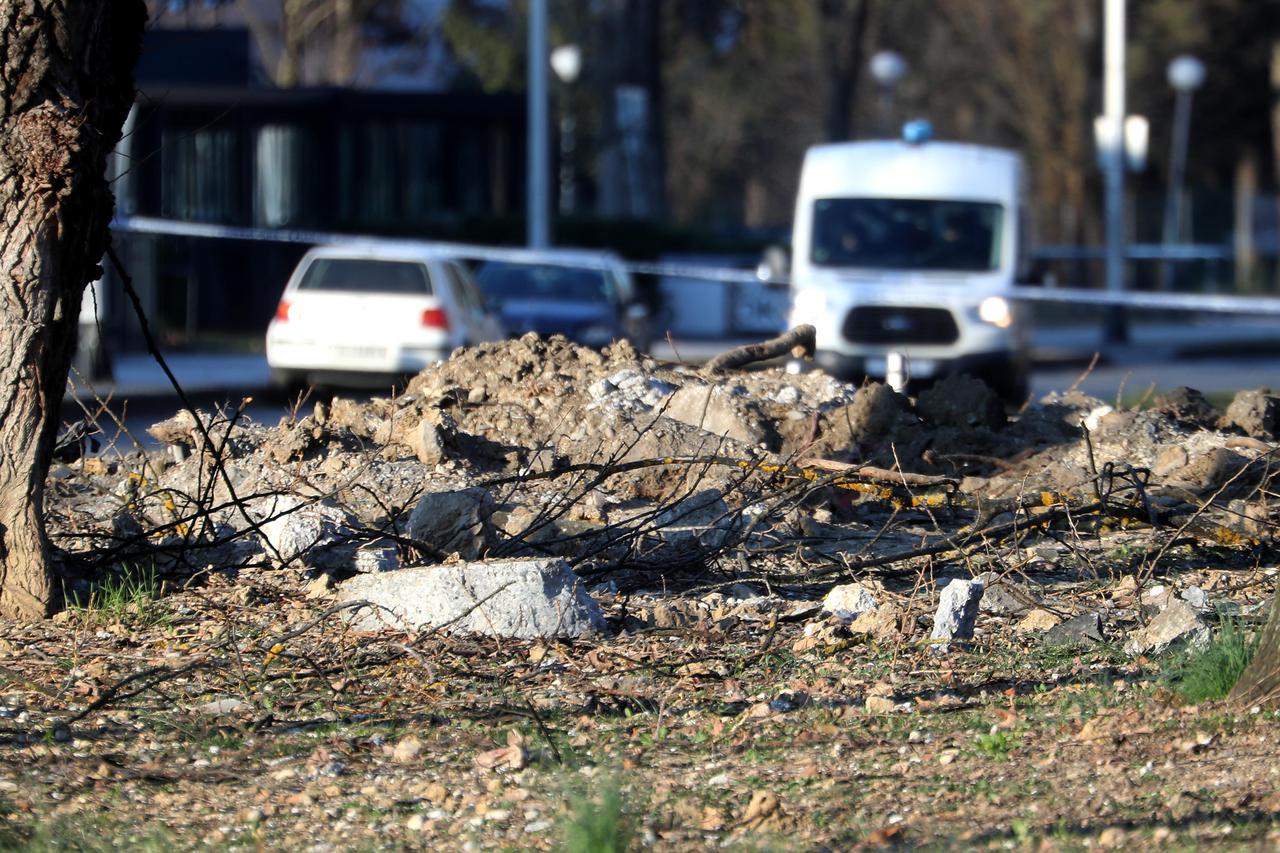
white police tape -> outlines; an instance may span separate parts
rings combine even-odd
[[[346,234],[306,230],[239,227],[138,216],[117,216],[111,229],[123,233],[319,245],[369,246],[379,244],[427,246],[464,259],[536,263],[577,268],[610,269],[620,267],[634,274],[725,283],[789,285],[785,277],[763,280],[752,271],[685,264],[618,261],[606,252],[581,249],[532,249],[495,247],[460,243]],[[1072,288],[1017,287],[999,294],[1018,301],[1214,313],[1280,315],[1280,298],[1178,293],[1118,292]],[[957,297],[956,287],[913,282],[894,292],[900,297],[909,293],[913,301],[924,299],[948,302]],[[875,301],[884,301],[883,289],[875,290]],[[868,297],[874,290],[862,287]]]

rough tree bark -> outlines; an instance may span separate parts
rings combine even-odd
[[[1242,674],[1229,696],[1229,700],[1244,706],[1260,705],[1274,707],[1280,704],[1280,594],[1276,595],[1271,607],[1268,620],[1258,641],[1252,661]]]
[[[1280,587],[1278,587],[1270,611],[1268,620],[1258,641],[1252,661],[1240,677],[1229,698],[1233,701],[1243,705],[1264,705],[1272,707],[1280,705]],[[1270,75],[1271,80],[1273,141],[1276,168],[1280,172],[1280,38],[1272,43]]]
[[[48,615],[55,593],[43,520],[44,487],[70,360],[74,349],[79,305],[85,284],[95,278],[107,243],[113,198],[105,177],[106,158],[116,142],[134,95],[133,70],[140,48],[146,9],[141,0],[0,0],[0,190],[3,236],[0,242],[0,411],[0,616],[32,619]]]

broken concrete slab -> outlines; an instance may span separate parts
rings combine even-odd
[[[561,559],[483,561],[404,569],[397,571],[357,576],[338,587],[339,602],[368,601],[371,606],[352,611],[349,618],[359,630],[419,630],[438,627],[452,632],[525,639],[578,637],[602,633],[606,627],[600,608],[584,589],[567,562]]]
[[[831,613],[843,621],[851,622],[864,613],[873,612],[879,608],[879,603],[871,591],[861,584],[854,583],[837,586],[828,592],[822,603],[822,610]]]
[[[953,645],[964,647],[972,638],[984,587],[981,581],[954,579],[942,590],[930,640],[943,641],[931,643],[930,650],[939,653],[949,652]]]
[[[732,388],[720,385],[698,385],[690,383],[674,391],[661,406],[665,416],[694,427],[753,446],[764,444],[776,448],[778,436],[753,407],[749,395],[735,394]]]
[[[1174,600],[1144,627],[1132,633],[1125,645],[1125,651],[1132,656],[1161,654],[1175,647],[1181,647],[1199,650],[1207,647],[1210,640],[1210,630],[1195,607],[1183,600]]]
[[[1049,628],[1042,637],[1042,643],[1046,646],[1087,646],[1106,641],[1104,625],[1101,613],[1093,612],[1080,615]]]
[[[1062,620],[1055,614],[1043,609],[1038,608],[1030,611],[1014,628],[1019,633],[1044,633],[1060,624]]]
[[[1039,602],[1024,586],[993,572],[983,572],[976,578],[984,583],[984,590],[980,604],[980,612],[1000,616],[1019,616],[1028,612]]]
[[[284,494],[265,499],[253,506],[253,514],[261,520],[258,530],[268,554],[277,563],[283,565],[297,560],[306,566],[314,568],[341,569],[350,562],[354,546],[348,544],[354,534],[354,519],[343,509],[328,501],[307,499],[299,496]]]
[[[1280,432],[1280,397],[1274,396],[1268,388],[1244,390],[1237,393],[1218,423],[1219,429],[1237,429],[1250,436],[1263,439],[1274,439]]]
[[[407,522],[407,533],[410,538],[427,546],[443,557],[456,553],[464,560],[477,560],[484,556],[495,543],[494,527],[491,520],[495,509],[494,501],[486,490],[479,488],[470,488],[460,490],[430,493],[423,496],[414,507]]]

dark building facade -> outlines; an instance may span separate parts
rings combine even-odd
[[[207,33],[161,30],[150,33],[139,73],[140,96],[114,163],[118,214],[229,226],[467,239],[472,228],[488,229],[520,215],[524,195],[525,105],[519,95],[384,92],[343,89],[280,89],[253,86],[248,69],[247,33],[239,43],[220,30]],[[289,272],[306,246],[263,241],[145,235],[120,230],[115,237],[154,324],[173,342],[203,334],[264,331]],[[108,325],[116,347],[137,344],[120,310],[124,300],[108,298]],[[246,66],[239,76],[214,59],[239,56]],[[191,66],[211,68],[210,84],[193,82]]]

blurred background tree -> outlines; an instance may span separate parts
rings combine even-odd
[[[866,69],[876,51],[891,49],[903,55],[910,69],[895,90],[893,121],[926,116],[943,138],[1006,146],[1025,152],[1030,166],[1038,236],[1043,242],[1096,243],[1100,238],[1099,184],[1091,126],[1101,102],[1101,3],[1054,0],[550,0],[552,46],[571,43],[582,47],[583,73],[573,85],[556,84],[555,103],[576,120],[580,209],[605,218],[634,217],[782,234],[789,223],[803,149],[816,142],[873,136],[884,131],[880,94]],[[1251,0],[1135,0],[1129,4],[1129,111],[1148,116],[1151,128],[1150,168],[1132,181],[1135,237],[1157,240],[1167,176],[1174,95],[1164,76],[1169,59],[1192,53],[1205,62],[1208,78],[1195,100],[1187,181],[1193,191],[1189,235],[1204,242],[1225,242],[1239,229],[1241,189],[1274,190],[1280,144],[1280,3]],[[152,14],[178,27],[246,23],[255,35],[267,77],[277,85],[382,85],[377,72],[360,57],[399,45],[401,63],[432,62],[440,71],[430,85],[458,90],[518,91],[524,88],[526,0],[151,0]],[[641,163],[627,148],[637,133],[644,143]],[[644,121],[629,129],[627,113],[638,105]]]

